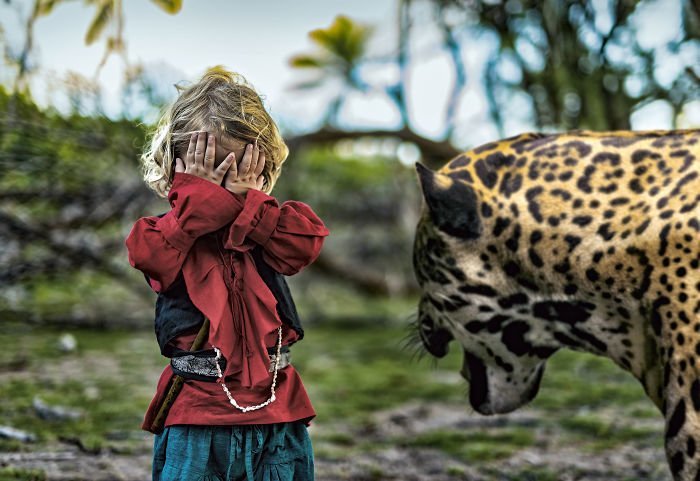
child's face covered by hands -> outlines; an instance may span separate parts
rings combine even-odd
[[[250,187],[261,191],[264,180],[262,173],[265,162],[265,153],[255,144],[248,144],[235,140],[220,140],[218,147],[215,135],[201,131],[192,134],[185,159],[176,158],[175,172],[182,172],[198,176],[222,186],[234,193],[245,195]]]

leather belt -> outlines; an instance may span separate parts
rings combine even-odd
[[[216,366],[216,352],[212,349],[196,351],[184,351],[172,357],[170,363],[172,369],[174,373],[181,376],[186,379],[190,379],[209,382],[215,382],[218,378],[218,372]],[[291,355],[288,346],[283,346],[279,362],[278,370],[287,367],[291,362]],[[276,355],[267,353],[270,359],[268,371],[273,373],[274,369]],[[225,358],[220,359],[221,371],[225,370]]]

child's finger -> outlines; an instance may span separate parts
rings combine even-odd
[[[265,179],[263,175],[259,175],[257,178],[256,185],[258,190],[262,190],[264,183]]]
[[[216,148],[216,137],[212,134],[208,134],[207,143],[204,158],[203,165],[206,171],[209,172],[214,170],[214,164]]]
[[[252,152],[252,156],[250,170],[251,168],[251,173],[255,171],[257,168],[258,163],[261,150],[260,149],[258,145],[256,140],[253,146]]]
[[[238,176],[238,170],[237,163],[235,157],[235,153],[231,152],[228,157],[224,160],[224,164],[230,156],[231,161],[227,169],[227,179],[232,180],[236,180]]]
[[[194,157],[196,148],[196,144],[198,137],[198,133],[194,132],[191,136],[187,152],[185,158],[185,165],[194,165]]]
[[[175,159],[176,163],[175,168],[175,172],[185,172],[185,167],[184,163],[181,158],[177,158]]]
[[[264,151],[261,150],[259,155],[257,164],[254,170],[254,175],[255,173],[256,179],[261,174],[265,166],[265,155]]]
[[[226,175],[227,171],[229,171],[232,164],[235,166],[235,152],[230,152],[216,169],[217,174],[222,175]],[[236,175],[235,172],[234,170],[234,175]]]
[[[239,167],[239,174],[242,178],[247,175],[250,169],[252,157],[252,144],[247,144],[244,156]]]
[[[203,168],[203,163],[206,145],[207,139],[207,133],[200,130],[198,136],[194,153],[194,165]]]

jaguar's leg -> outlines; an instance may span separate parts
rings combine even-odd
[[[654,312],[663,325],[663,345],[661,359],[664,370],[663,381],[663,410],[666,422],[665,435],[665,448],[671,471],[675,481],[700,481],[700,363],[696,360],[700,350],[700,342],[692,340],[699,334],[694,331],[699,322],[691,322],[693,306],[698,306],[697,301],[678,303],[673,298],[659,296],[669,301]]]

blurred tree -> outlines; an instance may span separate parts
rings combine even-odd
[[[676,114],[698,96],[699,11],[697,1],[667,0],[664,22],[679,22],[662,36],[642,20],[659,4],[650,0],[546,0],[539,2],[523,0],[400,0],[397,5],[397,40],[379,53],[369,52],[375,29],[340,15],[328,27],[309,32],[315,51],[292,56],[289,64],[314,76],[296,84],[291,89],[317,94],[317,89],[331,86],[336,89],[318,130],[287,137],[291,155],[276,193],[280,197],[307,199],[330,224],[334,239],[311,268],[368,295],[406,295],[416,291],[410,267],[411,239],[421,205],[410,159],[398,159],[413,144],[423,162],[435,169],[457,155],[470,140],[459,134],[457,113],[467,87],[486,98],[488,108],[483,123],[495,125],[502,135],[512,129],[509,119],[520,116],[533,129],[628,129],[633,112],[654,100],[668,103]],[[67,119],[35,107],[26,89],[16,87],[13,95],[0,94],[0,190],[2,225],[0,229],[0,284],[13,295],[0,296],[0,309],[41,311],[41,296],[52,296],[60,287],[85,285],[90,297],[114,290],[104,276],[122,281],[141,296],[148,293],[123,263],[115,262],[125,233],[123,228],[156,204],[134,173],[146,126],[128,120],[116,121],[83,115],[90,95],[99,103],[99,94],[85,79],[75,78],[68,93],[75,107]],[[454,81],[446,97],[443,134],[437,139],[418,134],[411,120],[407,90],[410,66],[422,60],[411,39],[426,32],[438,33],[427,54],[446,53],[454,72]],[[349,94],[385,94],[399,112],[400,123],[397,127],[355,131],[341,125],[342,110]],[[92,43],[108,32],[104,61],[112,51],[125,55],[121,0],[90,0],[96,12],[85,38]],[[142,66],[127,69],[126,90],[156,106],[165,99]],[[35,0],[23,53],[17,63],[25,74],[30,71],[31,29],[34,21],[65,0]],[[388,85],[371,83],[364,68],[375,63],[399,72]],[[379,146],[371,156],[358,155],[349,145]],[[177,12],[182,2],[155,2],[167,11]],[[469,55],[478,51],[485,60],[466,67]]]
[[[160,113],[165,105],[176,97],[177,92],[173,85],[188,77],[185,73],[173,66],[164,62],[151,62],[147,64],[136,62],[129,65],[124,72],[124,81],[120,92],[121,108],[121,114],[122,118],[137,119],[149,124],[156,122]]]
[[[403,0],[398,3],[398,43],[396,51],[373,59],[366,52],[372,29],[356,25],[346,17],[339,16],[329,28],[312,31],[309,37],[320,47],[318,53],[296,55],[289,60],[292,67],[316,71],[318,77],[291,87],[295,89],[319,88],[334,78],[343,78],[342,96],[354,90],[365,92],[377,89],[362,78],[362,67],[373,62],[395,63],[400,73],[398,82],[383,89],[401,114],[402,127],[394,131],[349,131],[337,128],[337,111],[344,99],[335,97],[324,124],[318,131],[301,138],[299,142],[327,142],[363,136],[399,138],[417,144],[425,163],[436,168],[458,153],[453,144],[462,143],[454,136],[457,107],[467,84],[464,52],[478,48],[488,53],[480,74],[490,119],[503,137],[507,120],[512,116],[524,116],[517,101],[525,97],[530,107],[527,116],[532,129],[542,130],[587,128],[596,130],[629,129],[633,111],[659,99],[672,105],[674,123],[684,106],[700,97],[700,84],[697,64],[700,59],[700,6],[690,0],[670,0],[663,5],[649,0],[603,0],[596,2],[581,0],[551,0],[539,1],[515,0]],[[440,45],[430,53],[445,50],[454,68],[455,80],[446,103],[444,136],[439,142],[419,135],[411,128],[407,105],[406,89],[411,33],[417,27],[439,31]],[[659,10],[669,34],[659,35],[654,24],[641,21],[653,9]],[[433,15],[426,17],[424,9],[427,5]]]
[[[74,72],[69,70],[63,79],[63,88],[67,95],[71,108],[71,114],[88,114],[93,113],[99,115],[104,115],[104,111],[102,103],[102,91],[99,83],[93,79],[90,79],[77,72]],[[86,106],[91,103],[90,107]]]
[[[484,73],[484,82],[491,118],[503,135],[504,113],[515,95],[522,93],[529,97],[532,107],[532,121],[537,129],[572,129],[583,128],[597,130],[630,129],[630,117],[634,110],[656,100],[663,100],[672,106],[674,123],[685,103],[700,97],[697,67],[700,60],[700,3],[687,0],[670,1],[665,3],[633,0],[605,0],[597,2],[582,0],[551,0],[537,1],[521,0],[491,1],[435,0],[435,19],[447,33],[453,29],[444,21],[458,11],[476,22],[471,29],[493,33],[497,39],[497,47],[491,50]],[[643,24],[640,18],[644,9],[657,10],[655,25]],[[659,21],[666,30],[674,30],[665,40],[656,30]],[[672,79],[663,79],[659,71],[671,69]]]
[[[113,33],[106,38],[105,52],[96,72],[95,77],[99,72],[106,62],[107,58],[113,53],[117,53],[122,55],[124,59],[124,64],[128,66],[129,62],[127,61],[125,43],[123,36],[123,31],[124,17],[122,4],[122,0],[84,0],[95,8],[95,15],[90,24],[86,33],[85,40],[86,45],[90,45],[98,39],[110,24],[113,26]],[[150,0],[168,14],[174,15],[182,9],[182,0]],[[67,1],[65,0],[42,0],[45,1]]]
[[[604,0],[597,2],[578,0],[547,0],[538,2],[523,0],[434,0],[430,1],[402,0],[398,4],[398,36],[396,48],[378,57],[369,56],[368,44],[375,30],[355,23],[346,16],[338,16],[328,28],[313,30],[309,35],[317,52],[294,55],[289,62],[292,67],[313,72],[315,76],[291,86],[292,90],[316,90],[333,83],[340,84],[319,129],[289,139],[291,151],[298,152],[305,146],[334,145],[343,140],[374,138],[408,142],[418,146],[423,162],[436,169],[460,153],[454,144],[463,143],[455,135],[459,101],[467,85],[465,51],[478,48],[488,52],[479,76],[488,106],[488,118],[505,137],[505,123],[509,116],[522,115],[513,104],[517,96],[526,96],[531,107],[527,117],[532,129],[544,130],[585,128],[597,130],[629,129],[631,116],[635,110],[655,100],[664,100],[672,105],[675,119],[687,103],[698,98],[698,75],[695,70],[700,59],[700,17],[697,2],[678,0],[677,32],[653,47],[642,40],[655,34],[639,21],[640,10],[654,7],[654,1]],[[439,141],[417,134],[411,124],[406,93],[412,37],[419,27],[439,31],[439,44],[429,55],[444,49],[454,68],[454,83],[447,97],[444,134]],[[352,130],[340,127],[338,116],[345,97],[352,92],[368,92],[382,89],[400,113],[401,124],[398,129]],[[384,266],[381,259],[373,265],[365,254],[342,261],[343,257],[325,250],[316,262],[317,266],[369,293],[393,292],[386,283],[386,272],[374,266]],[[378,199],[372,195],[359,195],[366,212],[347,219],[357,233],[378,223],[389,230],[401,224],[401,219],[415,219],[414,199],[409,199],[405,188]],[[385,87],[376,87],[362,77],[363,66],[377,62],[398,66],[398,81]],[[387,248],[372,246],[385,261],[406,251],[386,241]],[[659,71],[666,68],[668,57],[680,64],[671,80],[661,81]],[[353,252],[355,235],[338,251]],[[348,192],[348,202],[337,202],[337,206],[357,205]],[[665,22],[674,22],[674,12],[666,12]],[[410,292],[409,282],[397,291]],[[427,6],[432,15],[427,17],[421,7]],[[396,212],[396,206],[405,206],[402,212]],[[327,174],[319,178],[336,178]]]
[[[349,287],[365,296],[379,296],[400,297],[417,293],[410,262],[411,242],[420,207],[419,193],[415,187],[415,171],[413,166],[397,162],[395,158],[396,142],[391,142],[382,150],[383,141],[375,141],[369,145],[377,152],[369,157],[333,147],[308,144],[300,151],[296,150],[286,166],[273,194],[279,198],[302,199],[310,204],[327,225],[332,235],[319,256],[310,267],[313,272],[327,276],[329,282],[339,282],[345,290]]]
[[[95,14],[88,27],[85,37],[85,44],[89,45],[95,42],[111,26],[113,31],[106,37],[104,54],[96,69],[94,76],[96,80],[102,68],[111,54],[116,53],[121,55],[125,65],[129,64],[123,36],[124,17],[122,4],[122,0],[84,0],[85,4],[95,9]],[[34,0],[33,5],[26,19],[24,45],[19,54],[16,58],[12,58],[10,63],[16,66],[17,72],[15,76],[13,90],[14,92],[25,91],[28,87],[28,77],[32,70],[36,68],[31,66],[29,60],[34,48],[34,25],[39,18],[49,15],[57,6],[72,0]],[[181,9],[183,0],[150,0],[168,14],[177,14]],[[15,3],[20,0],[4,0],[9,4]]]
[[[68,322],[84,319],[106,321],[105,312],[148,295],[134,274],[122,261],[124,228],[153,201],[152,195],[134,174],[137,169],[138,150],[145,137],[144,127],[128,121],[112,121],[102,116],[84,117],[77,112],[65,118],[50,111],[42,111],[23,93],[10,94],[0,87],[0,235],[0,314],[5,321],[16,318]],[[11,123],[5,114],[11,101],[14,105],[15,116]],[[133,322],[132,312],[117,312],[120,317]]]
[[[290,90],[309,90],[318,88],[340,78],[341,87],[330,105],[321,128],[317,131],[290,140],[293,145],[333,143],[340,140],[364,137],[383,137],[398,138],[416,144],[425,160],[430,164],[442,163],[447,159],[460,153],[447,141],[437,142],[418,134],[410,127],[405,95],[405,73],[407,60],[408,26],[407,10],[409,2],[400,2],[400,36],[398,62],[402,73],[398,82],[384,89],[401,112],[402,128],[398,130],[348,131],[339,127],[338,114],[346,95],[353,91],[367,92],[372,89],[371,85],[363,80],[360,72],[363,65],[374,60],[367,57],[367,44],[372,35],[373,28],[357,24],[347,17],[339,14],[328,29],[317,29],[308,34],[318,48],[316,53],[294,55],[289,61],[290,66],[297,69],[310,70],[317,75],[314,79],[300,82],[291,86]]]
[[[356,67],[366,53],[367,42],[373,31],[373,27],[357,24],[346,16],[338,15],[331,26],[326,29],[317,29],[310,32],[309,37],[319,48],[319,52],[312,54],[301,54],[293,56],[289,62],[292,67],[314,71],[317,76],[313,79],[301,82],[293,86],[293,90],[306,90],[315,89],[334,80],[339,80],[340,86],[329,106],[324,121],[329,124],[338,122],[338,115],[346,94],[353,90],[366,92],[369,86],[358,77]]]

